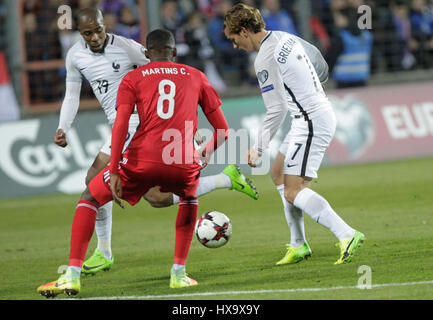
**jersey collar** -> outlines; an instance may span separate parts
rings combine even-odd
[[[268,39],[272,32],[273,31],[269,31],[263,39],[261,40],[260,44],[261,46],[264,42],[265,41]]]
[[[113,44],[114,40],[114,35],[108,33],[106,34],[108,38],[107,44],[104,49],[101,53],[98,53],[91,51],[86,41],[83,40],[85,45],[85,47],[91,54],[96,55],[103,55],[108,46]]]

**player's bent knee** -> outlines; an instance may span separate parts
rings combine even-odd
[[[96,168],[90,167],[88,171],[86,176],[85,181],[86,186],[88,186],[91,181],[91,180],[100,172],[95,169]]]
[[[284,193],[285,199],[292,204],[294,204],[294,201],[297,195],[301,190],[302,189],[296,188],[285,188]]]
[[[274,184],[277,186],[284,184],[284,176],[283,172],[279,169],[272,167],[270,172],[271,178]]]
[[[98,207],[101,205],[96,201],[88,188],[86,188],[83,192],[81,196],[80,200],[82,200],[90,202],[94,204]]]
[[[110,158],[110,156],[102,152],[99,152],[97,156],[89,169],[88,168],[87,175],[85,180],[86,186],[87,186],[96,175],[103,169],[104,169],[109,162]]]
[[[271,168],[270,173],[272,179],[275,185],[278,186],[284,184],[284,155],[280,153],[278,153],[276,158]]]
[[[159,208],[167,207],[172,205],[173,203],[173,198],[171,193],[162,193],[158,191],[159,192],[150,192],[146,193],[143,197],[152,207]]]
[[[167,207],[170,205],[168,204],[163,203],[159,202],[156,202],[145,198],[151,206],[155,208],[160,208]]]

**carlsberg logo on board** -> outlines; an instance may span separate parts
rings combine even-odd
[[[51,192],[56,191],[68,193],[76,193],[84,190],[86,173],[100,149],[110,135],[110,127],[105,124],[100,124],[93,127],[99,138],[83,142],[74,128],[67,133],[68,145],[65,149],[55,145],[52,139],[55,129],[49,131],[41,125],[48,123],[37,119],[31,120],[7,123],[0,125],[0,135],[1,139],[0,148],[0,174],[7,177],[18,186],[37,189],[50,188]],[[45,130],[45,134],[40,133]]]

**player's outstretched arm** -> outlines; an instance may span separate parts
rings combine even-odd
[[[81,89],[81,82],[66,82],[66,88],[65,97],[62,104],[60,112],[59,123],[58,129],[54,137],[54,142],[58,145],[62,147],[66,147],[67,143],[66,137],[66,133],[71,127],[77,113],[79,106],[79,101]]]
[[[209,122],[213,127],[215,131],[212,138],[201,151],[200,155],[201,155],[203,163],[202,168],[206,167],[213,152],[227,140],[229,135],[229,129],[228,124],[224,115],[220,107],[216,109],[216,110],[210,113],[206,114],[206,116]]]
[[[114,201],[122,208],[124,208],[124,206],[121,200],[122,198],[123,192],[121,182],[121,180],[118,174],[116,173],[111,172],[110,175],[110,190]]]
[[[67,145],[66,133],[68,132],[71,127],[77,113],[79,106],[79,102],[82,83],[82,76],[77,68],[74,63],[74,52],[75,52],[72,48],[68,53],[66,59],[65,65],[66,69],[66,87],[65,94],[60,111],[59,123],[57,131],[54,137],[54,142],[58,145],[62,147],[66,147]]]
[[[120,207],[124,208],[124,207],[121,201],[122,195],[122,191],[121,180],[118,174],[119,168],[119,164],[122,154],[124,144],[128,131],[129,123],[129,119],[132,113],[134,108],[134,104],[122,104],[117,107],[117,113],[115,121],[113,126],[112,133],[111,147],[110,170],[110,189],[114,200]]]
[[[135,90],[133,85],[127,75],[122,81],[118,90],[116,112],[117,110],[116,118],[112,129],[111,146],[110,168],[111,190],[113,198],[117,204],[118,204],[123,208],[120,198],[122,197],[122,189],[120,177],[118,175],[119,167],[119,163],[121,159],[124,144],[128,133],[129,121],[131,114],[133,113],[136,102]]]

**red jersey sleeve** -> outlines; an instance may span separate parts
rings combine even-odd
[[[217,108],[214,112],[206,114],[208,120],[214,129],[214,134],[211,140],[206,144],[205,148],[208,153],[212,153],[220,146],[226,141],[229,136],[229,129],[228,124],[221,108]]]
[[[131,78],[128,74],[123,78],[123,79],[118,89],[117,98],[117,102],[116,106],[123,105],[121,104],[135,105],[137,100],[137,96],[135,91],[135,87]]]
[[[116,118],[112,129],[111,146],[110,173],[118,173],[118,164],[120,160],[124,144],[128,131],[129,123],[129,119],[134,109],[137,98],[135,92],[135,87],[128,76],[125,76],[120,85],[118,91],[116,110],[117,110]]]
[[[201,77],[201,89],[199,98],[199,102],[202,109],[205,115],[210,113],[214,111],[220,107],[222,103],[220,98],[218,94],[213,87],[212,87],[204,73],[200,72],[199,73]]]

